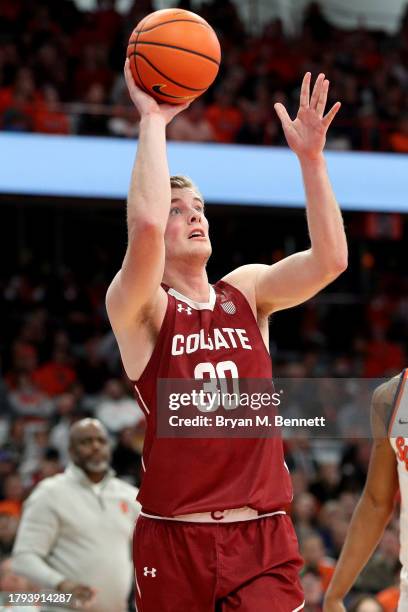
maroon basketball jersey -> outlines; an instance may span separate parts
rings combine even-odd
[[[241,379],[272,378],[271,361],[249,303],[241,292],[226,282],[220,281],[210,289],[210,300],[207,304],[194,302],[172,289],[167,288],[168,302],[166,313],[153,353],[139,381],[135,383],[136,397],[147,418],[147,428],[142,460],[143,474],[138,499],[146,512],[170,517],[178,515],[250,506],[262,512],[284,508],[292,499],[291,481],[284,459],[281,437],[240,439],[235,438],[211,439],[181,438],[173,439],[157,437],[157,379],[190,379],[203,378],[203,374],[215,371],[218,377],[237,377]]]

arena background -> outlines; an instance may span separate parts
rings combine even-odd
[[[99,157],[88,160],[91,175],[97,165],[109,184],[112,165],[105,138],[120,139],[132,164],[137,134],[137,117],[128,99],[121,74],[127,39],[137,21],[152,10],[176,3],[120,2],[101,0],[97,2],[2,0],[0,7],[0,191],[1,236],[0,281],[1,294],[0,447],[0,590],[7,591],[20,584],[11,572],[9,560],[23,501],[41,479],[61,471],[67,463],[67,434],[70,423],[85,415],[95,415],[107,425],[114,446],[113,465],[120,477],[138,485],[144,420],[132,397],[132,388],[124,374],[103,304],[106,288],[121,263],[126,243],[125,198],[88,193],[86,174],[77,183],[75,163],[65,170],[74,188],[62,194],[45,185],[43,191],[25,178],[38,160],[30,153],[35,147],[50,182],[55,169],[39,133],[63,135],[63,144],[88,138]],[[211,192],[214,173],[212,146],[225,158],[226,193],[236,193],[236,183],[228,173],[229,151],[239,145],[250,160],[255,145],[266,156],[273,146],[278,165],[287,159],[284,138],[272,104],[282,100],[293,113],[297,103],[300,81],[305,70],[324,71],[331,82],[331,98],[342,100],[342,109],[330,131],[327,148],[333,151],[329,166],[343,163],[343,185],[336,174],[335,188],[353,185],[353,199],[344,213],[350,252],[349,269],[326,290],[302,306],[275,315],[271,321],[271,352],[276,377],[387,377],[401,371],[407,363],[408,317],[408,288],[406,272],[408,178],[392,171],[408,158],[408,13],[400,2],[388,7],[356,0],[352,3],[258,2],[234,3],[228,0],[189,3],[185,0],[177,5],[195,10],[214,26],[222,44],[223,62],[219,78],[207,94],[169,128],[169,139],[202,143],[198,156],[207,180],[200,187]],[[317,443],[306,438],[288,441],[286,450],[295,488],[292,514],[306,563],[302,578],[306,593],[306,610],[318,612],[354,507],[364,484],[371,443],[369,439]],[[242,263],[257,262],[271,263],[308,245],[304,208],[266,194],[262,207],[248,198],[240,205],[213,194],[207,205],[214,251],[208,267],[210,282]],[[394,586],[398,585],[399,553],[397,513],[352,594],[371,593],[379,597],[385,610],[395,610]],[[370,207],[364,198],[373,180],[392,186],[381,191],[381,202]],[[255,192],[266,176],[253,172],[248,179]],[[177,159],[185,159],[185,167],[176,168],[195,178],[181,147]],[[384,174],[372,170],[380,158]],[[301,177],[294,164],[295,182]],[[127,178],[120,187],[126,194]],[[280,167],[270,168],[279,176]]]

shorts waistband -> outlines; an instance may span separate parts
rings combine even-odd
[[[166,517],[147,513],[142,510],[140,514],[145,517],[158,520],[177,521],[199,523],[231,523],[235,522],[255,520],[272,516],[286,514],[285,510],[280,510],[262,513],[250,507],[243,507],[224,510],[216,510],[211,512],[191,513],[193,514],[178,515],[174,517]]]

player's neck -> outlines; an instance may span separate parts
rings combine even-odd
[[[188,269],[166,269],[163,278],[163,282],[183,295],[195,301],[205,303],[209,302],[210,288],[207,273],[205,268],[198,268],[194,269],[190,268]]]

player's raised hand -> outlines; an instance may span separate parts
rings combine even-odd
[[[131,98],[139,113],[141,118],[149,115],[156,114],[161,115],[167,124],[178,114],[190,106],[191,100],[183,104],[174,105],[168,104],[160,104],[151,96],[137,86],[133,78],[128,57],[125,62],[124,73],[126,82],[129,92]]]
[[[327,130],[341,106],[340,102],[336,102],[326,115],[324,115],[328,94],[329,82],[321,72],[317,78],[311,96],[310,91],[311,73],[307,72],[304,76],[301,89],[299,109],[296,118],[292,121],[285,107],[280,103],[276,103],[274,107],[281,121],[285,136],[289,146],[298,156],[313,159],[320,155],[325,145]]]

